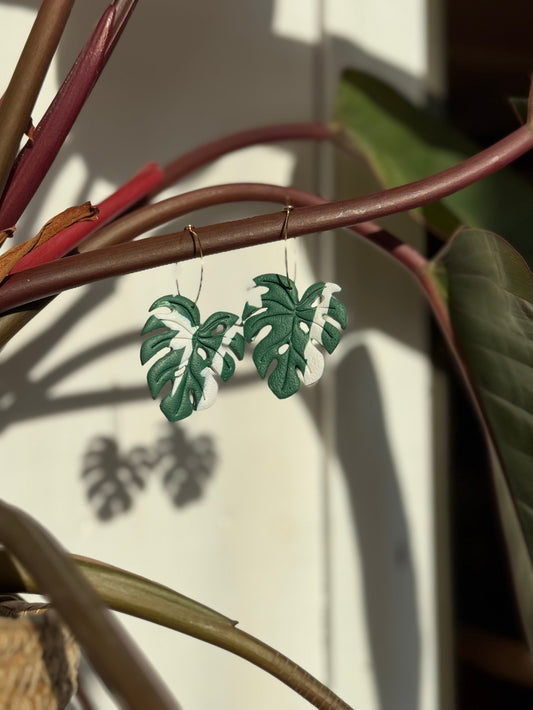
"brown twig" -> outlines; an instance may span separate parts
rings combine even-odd
[[[0,195],[1,195],[19,147],[20,140],[30,122],[31,112],[52,58],[62,34],[73,4],[75,0],[43,0],[33,26],[0,106]]]

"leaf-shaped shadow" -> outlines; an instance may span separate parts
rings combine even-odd
[[[213,439],[206,434],[192,439],[188,439],[182,429],[175,426],[169,426],[166,434],[157,441],[156,448],[162,468],[162,475],[164,487],[176,507],[182,507],[200,498],[203,492],[206,482],[213,474],[217,459]]]
[[[91,441],[83,460],[82,477],[87,485],[87,496],[100,520],[107,521],[127,512],[133,507],[136,495],[146,488],[147,481],[150,475],[160,475],[165,490],[176,507],[181,507],[201,498],[207,481],[212,477],[217,459],[213,440],[208,434],[189,439],[181,428],[170,424],[163,434],[150,446],[137,446],[127,452],[121,452],[116,439],[106,436],[97,437]]]
[[[146,472],[150,467],[150,456],[148,451],[139,447],[134,450],[130,455],[125,456],[120,453],[116,440],[109,437],[98,437],[90,443],[89,448],[84,457],[82,476],[88,484],[87,496],[95,508],[97,517],[103,521],[109,521],[118,515],[129,511],[133,504],[134,495],[145,487]]]

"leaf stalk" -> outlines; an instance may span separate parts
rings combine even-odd
[[[30,121],[32,110],[49,66],[62,34],[75,0],[43,0],[34,23],[0,106],[0,196],[6,183],[22,137]]]

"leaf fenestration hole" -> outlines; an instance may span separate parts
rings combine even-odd
[[[287,343],[285,343],[278,348],[278,353],[279,355],[283,355],[289,348],[289,344]]]
[[[211,335],[218,335],[223,333],[226,329],[226,325],[222,323],[220,323],[211,331]]]
[[[309,329],[309,325],[303,321],[300,321],[299,324],[300,329],[305,333],[309,333],[310,327]]]

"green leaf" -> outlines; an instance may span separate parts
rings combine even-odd
[[[455,165],[479,150],[477,146],[447,124],[426,111],[411,104],[395,91],[378,80],[361,72],[349,70],[342,77],[338,92],[333,131],[339,144],[365,157],[384,187],[393,187],[420,179]],[[451,196],[417,211],[432,231],[449,237],[459,224],[491,230],[501,234],[523,254],[529,263],[533,263],[533,244],[529,230],[533,192],[531,185],[506,168]]]
[[[162,625],[228,650],[263,669],[300,694],[316,707],[334,710],[353,710],[329,689],[288,658],[256,638],[236,627],[236,622],[206,606],[171,589],[147,579],[110,565],[83,557],[72,555],[70,557],[100,597],[111,609]],[[0,593],[43,593],[34,582],[31,576],[7,550],[0,548]]]
[[[533,294],[533,275],[520,255],[501,237],[486,231],[467,229],[460,231],[433,261],[430,268],[430,276],[447,305],[454,334],[476,399],[480,407],[493,457],[493,472],[499,507],[507,540],[517,594],[530,643],[533,647]]]
[[[150,309],[153,313],[148,320],[143,330],[144,335],[160,330],[144,341],[141,347],[141,361],[143,365],[161,351],[168,348],[167,352],[156,361],[148,371],[147,378],[152,395],[155,399],[167,383],[171,383],[171,389],[160,402],[161,410],[170,421],[178,421],[190,415],[193,411],[207,408],[212,405],[217,395],[218,387],[215,377],[216,373],[226,382],[235,371],[235,363],[230,351],[241,360],[244,353],[244,341],[238,316],[225,312],[217,312],[210,316],[202,326],[200,319],[200,313],[195,303],[180,295],[163,297],[154,302]]]
[[[255,342],[254,361],[260,375],[264,378],[272,362],[276,361],[276,365],[268,380],[269,388],[280,398],[285,398],[298,391],[302,382],[306,385],[314,384],[321,377],[324,367],[323,354],[316,345],[320,345],[331,354],[340,340],[340,329],[346,327],[346,308],[332,295],[341,288],[332,283],[318,282],[309,287],[300,301],[294,282],[279,274],[266,274],[254,278],[260,302],[250,301],[246,303],[243,315],[245,340],[249,342]],[[266,287],[266,292],[260,293]]]

